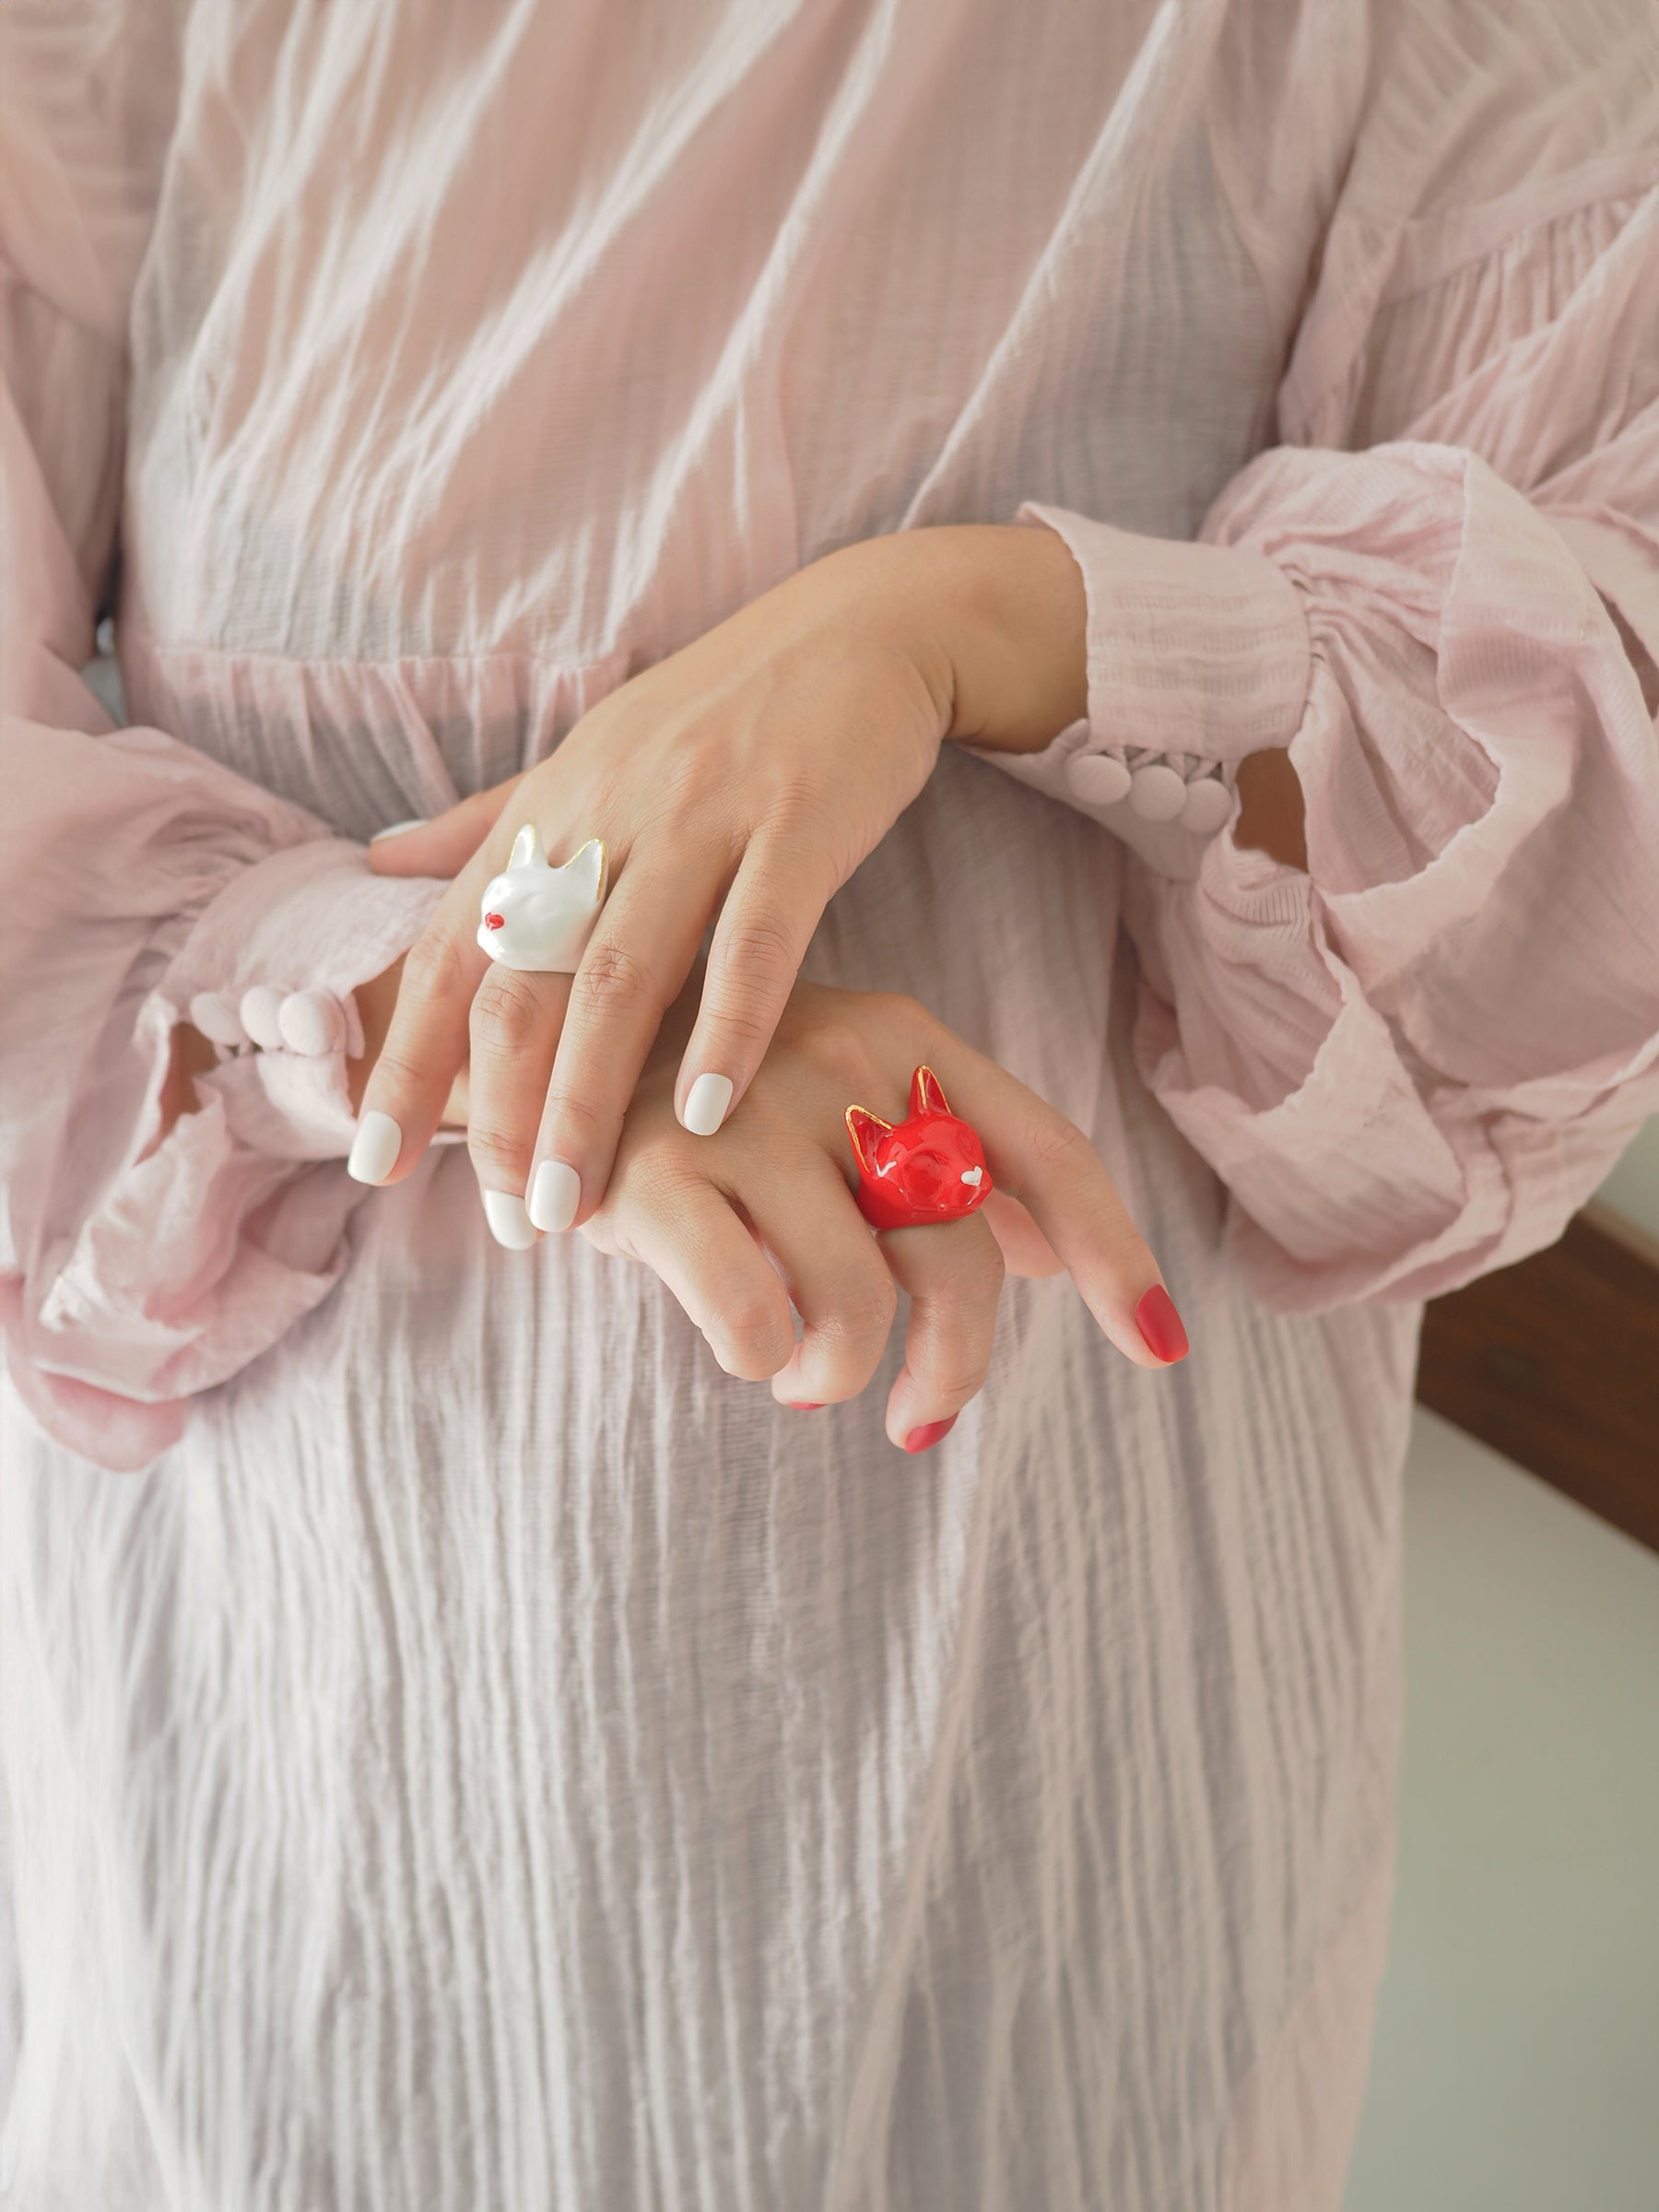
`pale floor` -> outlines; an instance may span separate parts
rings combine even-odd
[[[1399,1882],[1371,2091],[1344,2212],[1659,2212],[1659,1560],[1535,1480],[1418,1407],[1406,1482],[1406,1698]]]

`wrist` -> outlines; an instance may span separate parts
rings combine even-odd
[[[935,649],[949,666],[950,714],[945,735],[994,750],[1037,752],[1088,712],[1088,602],[1082,573],[1068,545],[1053,530],[1024,525],[968,524],[900,534],[914,542],[918,571],[924,575]]]

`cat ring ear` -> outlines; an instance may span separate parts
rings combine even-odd
[[[557,868],[548,864],[536,825],[527,822],[516,833],[506,869],[491,880],[484,894],[477,942],[494,959],[520,971],[574,973],[590,937],[607,889],[607,853],[602,840],[590,839],[570,861]]]
[[[917,1067],[913,1074],[910,1100],[910,1116],[914,1117],[926,1114],[949,1115],[950,1111],[941,1086],[933,1069],[924,1065]]]
[[[602,841],[594,838],[588,841],[559,872],[577,894],[590,899],[596,913],[605,898],[607,888],[607,848]]]

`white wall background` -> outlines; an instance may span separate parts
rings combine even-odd
[[[1420,1407],[1406,1472],[1406,1707],[1397,1894],[1369,2097],[1344,2212],[1654,2212],[1659,2206],[1659,1559]]]
[[[1597,1194],[1602,1199],[1655,1240],[1659,1241],[1659,1115],[1646,1123]],[[1659,2187],[1655,2187],[1655,2203],[1659,2205]]]

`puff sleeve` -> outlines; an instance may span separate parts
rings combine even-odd
[[[1192,544],[1153,541],[1053,507],[1023,506],[1017,520],[1061,532],[1083,571],[1088,604],[1088,712],[1041,753],[996,764],[1117,829],[1129,845],[1123,911],[1140,959],[1135,1059],[1147,1086],[1227,1186],[1231,1255],[1263,1300],[1286,1312],[1438,1294],[1550,1243],[1659,1100],[1659,191],[1649,193],[1573,285],[1546,324],[1511,331],[1473,372],[1404,411],[1406,434],[1359,452],[1285,445],[1263,453],[1223,489]],[[1266,747],[1287,747],[1306,800],[1306,872],[1235,843],[1237,761]]]
[[[363,1044],[352,993],[414,941],[442,886],[373,879],[362,852],[312,818],[156,730],[116,728],[78,672],[92,654],[94,615],[115,546],[122,465],[125,315],[171,122],[165,19],[136,7],[11,12],[0,32],[0,1315],[13,1382],[43,1426],[72,1448],[111,1467],[143,1465],[180,1434],[188,1400],[243,1367],[324,1297],[345,1265],[347,1218],[359,1194],[337,1163],[352,1136],[345,1060]],[[160,1102],[177,1023],[188,1018],[218,1042],[219,1065],[197,1081],[201,1105],[163,1133]]]

